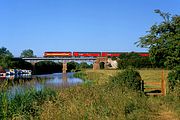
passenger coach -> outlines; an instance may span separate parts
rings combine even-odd
[[[101,56],[101,52],[73,52],[73,56],[76,57],[100,57]]]

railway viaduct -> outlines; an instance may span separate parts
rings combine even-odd
[[[67,63],[70,62],[74,61],[87,62],[92,62],[93,64],[93,70],[97,70],[100,69],[100,65],[99,65],[102,61],[104,64],[104,68],[107,69],[108,58],[106,57],[101,57],[93,58],[89,57],[85,58],[84,56],[84,58],[70,57],[65,58],[64,56],[63,58],[61,57],[47,58],[43,57],[38,57],[34,58],[21,58],[27,62],[31,63],[34,67],[36,63],[42,61],[50,61],[59,62],[63,63],[63,67],[62,69],[63,73],[66,73],[67,69]]]

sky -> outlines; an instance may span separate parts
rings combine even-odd
[[[0,0],[0,47],[5,46],[15,57],[19,57],[22,51],[28,49],[32,49],[35,55],[41,57],[45,51],[70,51],[99,52],[103,51],[118,52],[132,52],[130,51],[145,52],[149,50],[137,47],[134,43],[138,41],[140,37],[145,35],[152,25],[156,23],[160,23],[162,19],[158,14],[154,13],[154,9],[159,9],[164,12],[168,12],[172,14],[180,14],[180,0]]]

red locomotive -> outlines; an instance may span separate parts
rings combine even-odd
[[[70,52],[44,52],[44,57],[72,57],[72,53]]]

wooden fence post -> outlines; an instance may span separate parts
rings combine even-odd
[[[141,88],[144,93],[144,80],[142,80],[141,83]]]

